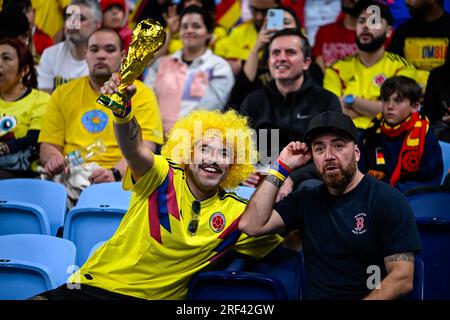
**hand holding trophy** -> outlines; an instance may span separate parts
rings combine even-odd
[[[132,84],[137,77],[143,72],[148,63],[154,56],[157,51],[164,45],[166,38],[166,34],[163,26],[157,20],[148,19],[142,21],[134,28],[132,38],[127,56],[123,60],[119,74],[120,82],[117,92],[110,95],[106,95],[102,94],[97,100],[98,103],[110,109],[119,116],[125,116],[127,105],[129,104],[128,97],[125,91],[126,87]]]

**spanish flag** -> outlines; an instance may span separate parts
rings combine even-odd
[[[240,22],[241,16],[241,5],[240,0],[223,0],[216,6],[216,20],[217,24],[227,29],[231,28]]]

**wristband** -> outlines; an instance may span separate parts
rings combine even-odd
[[[279,179],[284,182],[291,172],[292,171],[282,160],[278,158],[269,170],[268,173],[272,175],[273,175]]]
[[[122,176],[120,172],[117,168],[111,168],[110,170],[112,171],[114,178],[115,181],[117,182],[122,180]]]
[[[118,124],[124,124],[130,122],[134,116],[131,105],[131,103],[130,101],[126,107],[126,111],[124,115],[122,116],[114,112],[113,111],[114,118],[113,116],[113,121]]]
[[[277,176],[270,174],[266,176],[265,180],[266,180],[278,188],[280,188],[283,183],[282,179],[281,181]]]
[[[287,176],[285,176],[279,172],[275,170],[272,168],[268,170],[268,174],[274,176],[278,179],[282,181],[283,183],[286,180]]]

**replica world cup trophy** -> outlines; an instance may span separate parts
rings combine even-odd
[[[127,106],[129,102],[125,90],[127,86],[132,84],[137,77],[142,73],[149,62],[154,56],[157,51],[164,45],[166,38],[166,34],[163,26],[158,21],[151,19],[141,21],[134,29],[132,36],[132,40],[129,47],[128,54],[122,62],[121,68],[119,74],[120,84],[117,92],[111,95],[101,95],[97,100],[98,103],[110,109],[117,114],[121,116],[125,115]]]

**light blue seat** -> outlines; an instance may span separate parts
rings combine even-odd
[[[114,234],[126,212],[126,209],[120,208],[114,208],[108,207],[102,208],[82,208],[74,207],[69,212],[66,218],[63,235],[63,238],[70,240],[74,243],[77,249],[77,253],[76,264],[81,267],[87,260],[92,249],[98,242],[110,239]]]
[[[442,183],[444,181],[445,177],[448,173],[448,171],[450,168],[450,143],[445,142],[443,141],[439,141],[442,151],[443,161],[444,167]]]
[[[27,298],[40,292],[54,288],[65,283],[71,272],[75,263],[76,251],[75,245],[70,241],[52,236],[35,234],[12,234],[8,235],[0,236],[0,273],[2,274],[0,278],[0,297],[3,299],[18,299]]]
[[[50,225],[50,235],[56,235],[59,228],[63,226],[65,216],[67,208],[67,192],[63,185],[51,181],[36,179],[27,179],[8,179],[0,180],[0,200],[13,201],[27,202],[37,206],[40,206],[46,214]]]
[[[108,240],[113,235],[120,223],[128,208],[131,195],[131,192],[124,191],[121,186],[121,182],[115,182],[111,183],[104,183],[91,185],[82,191],[76,206],[71,209],[67,215],[64,227],[63,237],[74,242],[77,248],[77,257],[76,261],[78,266],[82,266],[86,261],[90,255],[92,248],[99,242]]]
[[[55,288],[56,284],[54,278],[48,268],[43,265],[17,259],[0,259],[0,300],[24,300],[42,292]]]
[[[84,189],[81,193],[78,201],[77,202],[76,207],[97,207],[106,206],[118,208],[128,208],[131,196],[131,192],[122,189],[122,182],[111,182],[109,183],[105,183],[95,184],[88,187]]]
[[[106,241],[101,241],[99,242],[92,247],[90,252],[89,255],[89,259],[95,252],[95,250],[96,252],[98,248],[99,249],[102,245],[106,243]]]
[[[27,233],[30,234],[41,234],[50,235],[50,224],[47,215],[41,207],[28,202],[14,201],[0,200],[0,235],[17,234]]]
[[[247,199],[249,199],[256,190],[256,188],[245,186],[239,186],[234,192],[240,197]]]

